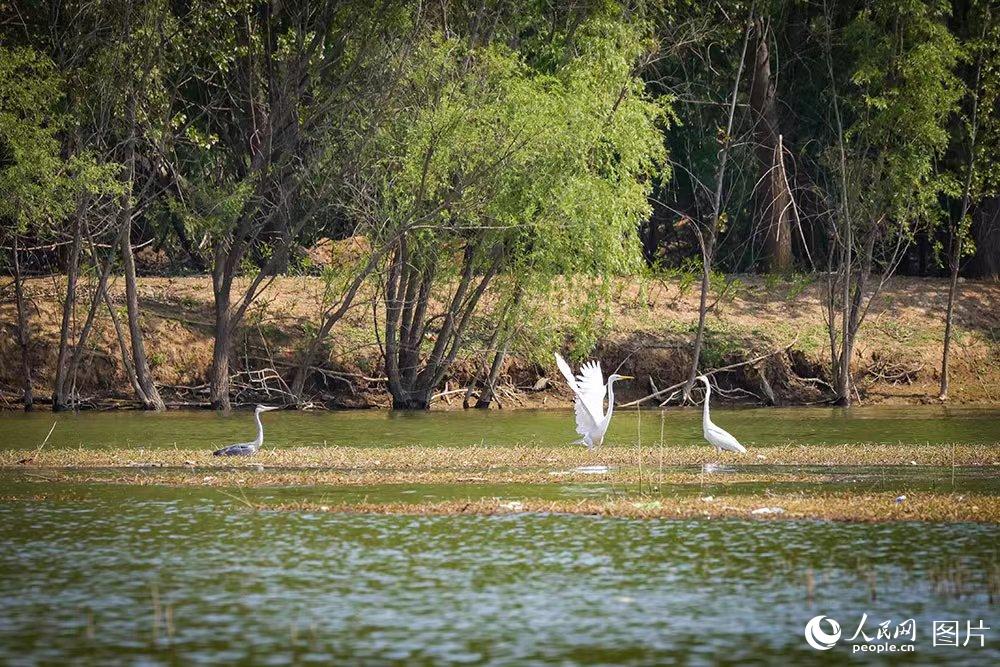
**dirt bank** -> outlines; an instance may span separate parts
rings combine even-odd
[[[710,315],[704,360],[708,368],[737,363],[774,350],[781,351],[757,363],[718,375],[727,400],[789,404],[818,403],[828,399],[828,341],[817,283],[750,277],[735,282]],[[854,360],[861,403],[924,403],[936,397],[947,284],[941,280],[899,278],[873,303]],[[599,319],[594,356],[639,378],[623,388],[626,402],[682,380],[690,357],[690,336],[697,318],[697,290],[685,281],[623,281],[612,287],[608,310],[588,315]],[[206,378],[212,355],[212,291],[209,277],[145,278],[140,281],[142,324],[154,374],[168,401],[175,406],[197,406],[207,402]],[[324,281],[313,277],[276,279],[253,308],[234,346],[236,402],[281,401],[298,351],[314,325],[324,297]],[[576,323],[582,311],[567,289],[548,304],[535,306],[524,333],[516,338],[502,377],[498,407],[558,407],[570,405],[544,344],[583,343]],[[332,343],[311,378],[313,403],[329,407],[384,407],[390,404],[381,373],[380,346],[373,325],[372,299],[364,297],[334,331]],[[952,371],[952,403],[997,403],[1000,396],[1000,285],[967,281],[961,285]],[[130,391],[109,316],[102,308],[76,385],[86,407],[131,406]],[[29,279],[26,287],[31,307],[31,358],[36,395],[49,394],[58,347],[63,277]],[[12,294],[6,293],[0,306],[0,406],[17,410],[21,377]],[[434,408],[460,409],[466,385],[482,370],[486,334],[473,334],[468,351],[458,359]],[[123,281],[111,285],[112,300],[124,310]],[[85,281],[82,298],[89,298]]]

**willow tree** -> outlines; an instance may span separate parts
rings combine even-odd
[[[496,288],[505,285],[517,289],[547,285],[555,274],[587,273],[599,276],[635,269],[640,257],[636,226],[648,213],[647,195],[665,157],[660,126],[667,118],[665,109],[648,98],[636,72],[649,53],[636,28],[609,18],[595,17],[577,27],[548,65],[537,65],[505,44],[483,44],[437,35],[425,40],[408,63],[398,110],[381,128],[372,148],[382,156],[363,175],[358,209],[366,211],[374,235],[391,248],[383,281],[385,370],[395,409],[425,409],[467,339],[470,325],[484,300],[503,298]],[[524,280],[495,280],[515,273]]]

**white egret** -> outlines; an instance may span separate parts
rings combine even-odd
[[[630,376],[611,374],[605,384],[599,362],[592,361],[581,366],[579,376],[574,376],[571,368],[559,354],[555,352],[555,358],[558,366],[575,395],[575,407],[576,429],[581,439],[571,444],[584,444],[590,449],[602,443],[612,417],[614,406],[613,385],[614,381],[634,379]],[[607,396],[607,412],[603,411],[605,398]]]
[[[262,423],[260,415],[264,412],[280,409],[277,407],[273,407],[258,405],[255,410],[255,417],[257,425],[257,436],[255,440],[250,442],[234,444],[217,450],[212,453],[216,456],[249,456],[255,454],[259,449],[263,443],[264,436]]]
[[[719,427],[712,422],[710,418],[710,406],[711,386],[708,379],[705,375],[701,375],[697,377],[705,384],[706,391],[704,400],[703,415],[703,434],[706,440],[720,452],[724,451],[728,451],[740,453],[746,453],[745,447],[740,444],[737,439],[725,430]]]

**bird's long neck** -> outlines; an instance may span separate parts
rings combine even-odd
[[[260,446],[263,442],[263,427],[261,419],[260,412],[256,412],[255,415],[257,427],[257,436],[254,442],[255,445]]]
[[[710,415],[709,417],[710,404],[711,388],[710,384],[706,383],[706,391],[704,400],[703,411],[703,428],[707,428],[710,423]]]
[[[606,414],[604,418],[605,424],[609,423],[614,409],[614,398],[613,381],[609,380],[606,385],[607,389],[608,405]]]

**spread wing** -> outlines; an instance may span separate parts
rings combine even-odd
[[[576,379],[571,368],[565,360],[558,353],[554,353],[557,365],[560,371],[563,375],[571,389],[576,393],[578,392]]]
[[[577,392],[587,409],[594,418],[596,424],[603,420],[604,410],[604,402],[607,390],[604,381],[602,370],[598,361],[590,361],[581,367],[577,380]]]
[[[575,377],[569,365],[559,354],[555,353],[557,365],[576,397],[575,403],[576,431],[580,436],[588,436],[595,431],[603,416],[603,404],[605,389],[600,365],[596,362],[591,362],[582,367],[579,378]]]

